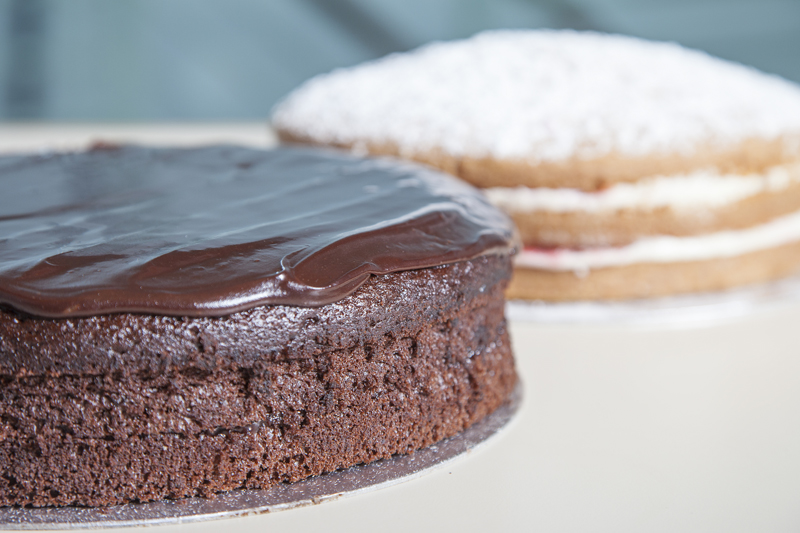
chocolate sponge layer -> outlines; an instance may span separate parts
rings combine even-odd
[[[354,294],[339,302],[316,308],[265,306],[219,318],[187,318],[132,314],[117,314],[58,320],[36,318],[0,309],[0,505],[103,505],[210,494],[239,487],[264,487],[412,451],[459,432],[503,404],[517,382],[503,311],[503,293],[511,270],[508,256],[486,256],[445,266],[373,277]]]

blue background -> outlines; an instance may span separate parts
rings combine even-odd
[[[111,121],[262,120],[279,98],[311,75],[417,46],[428,41],[466,37],[483,29],[507,27],[591,29],[675,41],[800,82],[800,0],[215,0],[0,0],[0,120]]]

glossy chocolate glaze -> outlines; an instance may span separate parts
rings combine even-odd
[[[364,160],[337,153],[295,148],[265,151],[228,146],[189,149],[161,149],[137,147],[106,147],[82,153],[0,157],[0,302],[33,315],[58,318],[121,312],[136,312],[183,316],[219,316],[265,304],[316,306],[336,302],[353,292],[372,275],[442,265],[493,253],[509,253],[515,245],[512,223],[470,187],[435,171],[385,160]]]

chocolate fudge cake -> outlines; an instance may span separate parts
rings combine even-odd
[[[515,243],[512,223],[471,188],[444,174],[414,165],[299,148],[264,151],[226,146],[189,149],[106,147],[88,152],[0,157],[0,436],[0,505],[34,506],[65,505],[100,506],[215,493],[240,487],[261,488],[413,451],[460,432],[504,403],[517,382],[504,316],[504,299]]]
[[[515,259],[515,275],[508,292],[510,298],[553,300],[621,299],[720,289],[787,276],[800,270],[800,89],[785,80],[672,44],[604,34],[546,30],[486,32],[464,41],[441,43],[313,78],[275,108],[274,123],[284,141],[344,147],[362,153],[390,154],[426,162],[483,188],[490,200],[510,214],[518,226],[525,248]]]

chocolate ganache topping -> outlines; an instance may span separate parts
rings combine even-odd
[[[56,318],[119,312],[137,312],[184,316],[218,316],[265,304],[316,306],[335,302],[352,293],[372,274],[431,267],[494,253],[509,253],[515,246],[513,224],[469,186],[433,170],[386,160],[365,160],[332,152],[295,148],[260,150],[223,146],[189,149],[161,149],[127,146],[76,153],[2,157],[0,166],[0,302],[30,314]]]

